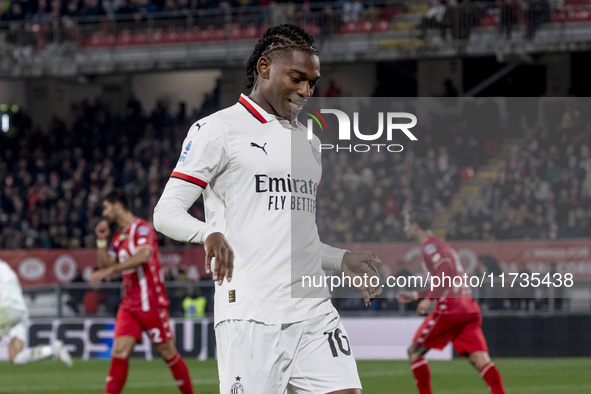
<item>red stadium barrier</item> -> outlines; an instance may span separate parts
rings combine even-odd
[[[485,242],[453,241],[449,242],[456,250],[467,274],[471,275],[488,268],[479,266],[478,256],[490,256],[497,260],[504,273],[518,273],[526,266],[530,272],[545,273],[550,272],[551,263],[555,263],[555,272],[563,274],[571,273],[576,283],[591,282],[591,244],[584,240],[566,240],[564,241],[505,241]],[[365,244],[349,245],[348,250],[376,252],[389,271],[387,275],[395,275],[398,270],[397,262],[403,260],[408,268],[416,274],[425,274],[420,247],[415,244],[405,243],[401,244]]]
[[[6,250],[0,251],[0,259],[5,260],[17,273],[23,287],[37,286],[58,283],[64,284],[70,282],[76,275],[77,268],[82,272],[92,270],[97,266],[97,260],[96,251],[91,249],[62,250],[53,249],[49,250]],[[187,250],[169,251],[160,251],[160,259],[163,270],[166,271],[174,268],[183,269],[190,274],[188,278],[194,280],[204,276],[204,262],[205,254],[202,248],[192,248]]]
[[[456,249],[465,269],[468,274],[476,273],[479,269],[478,256],[487,255],[496,259],[505,273],[518,273],[526,265],[531,272],[545,273],[550,271],[550,263],[556,263],[555,272],[563,274],[570,273],[577,282],[591,282],[591,244],[584,240],[571,240],[567,241],[508,241],[486,242],[452,241],[451,245]],[[80,249],[78,250],[26,250],[0,251],[0,258],[8,262],[17,272],[24,287],[58,283],[68,283],[75,277],[77,267],[81,271],[94,269],[96,262],[96,250]],[[391,244],[367,244],[339,245],[349,250],[370,251],[377,253],[383,263],[387,275],[396,274],[398,267],[398,261],[403,260],[410,270],[418,274],[423,273],[421,252],[418,245],[410,243],[395,243]],[[174,268],[180,268],[190,273],[189,280],[204,276],[204,252],[201,247],[189,249],[176,251],[161,251],[161,263],[165,271]]]

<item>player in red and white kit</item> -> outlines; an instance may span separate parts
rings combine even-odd
[[[471,364],[478,370],[493,394],[505,394],[500,373],[490,358],[487,345],[481,328],[482,318],[479,306],[473,298],[470,287],[447,287],[439,286],[431,290],[398,292],[398,302],[406,303],[422,298],[417,308],[419,315],[426,316],[433,301],[437,301],[435,307],[418,329],[408,350],[411,367],[420,394],[432,394],[430,369],[424,355],[431,349],[442,349],[451,341],[458,354],[463,357],[467,357]],[[407,237],[421,244],[424,262],[431,276],[446,277],[464,276],[464,270],[454,249],[443,240],[434,236],[430,230],[432,215],[428,209],[414,208],[405,215],[404,231]]]
[[[158,352],[169,367],[180,392],[184,394],[192,394],[193,390],[190,376],[186,365],[175,347],[171,330],[168,309],[169,302],[162,279],[160,264],[158,258],[158,246],[156,232],[146,220],[136,217],[129,211],[127,199],[123,193],[115,191],[107,195],[103,202],[103,219],[96,228],[99,270],[93,273],[89,278],[89,283],[93,285],[99,284],[103,278],[117,272],[122,274],[125,293],[121,301],[116,320],[111,366],[106,381],[105,394],[117,394],[122,391],[128,372],[128,358],[135,345],[141,342],[141,332],[146,331]],[[110,235],[109,223],[117,225],[120,229],[113,237],[110,247],[107,251],[107,240]]]

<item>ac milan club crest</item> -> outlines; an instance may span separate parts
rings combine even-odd
[[[244,389],[241,383],[240,382],[241,378],[242,377],[238,376],[236,377],[236,381],[231,388],[230,393],[231,394],[244,394]]]

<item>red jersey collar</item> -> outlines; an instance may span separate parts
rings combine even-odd
[[[247,111],[262,123],[264,124],[277,119],[275,116],[270,114],[248,97],[242,93],[239,99],[239,103],[246,108]]]

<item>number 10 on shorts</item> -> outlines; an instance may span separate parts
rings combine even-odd
[[[347,336],[343,335],[341,330],[342,329],[338,328],[333,331],[324,332],[324,335],[328,335],[328,341],[333,357],[338,357],[339,355],[337,348],[343,354],[347,356],[351,356],[351,348]]]

